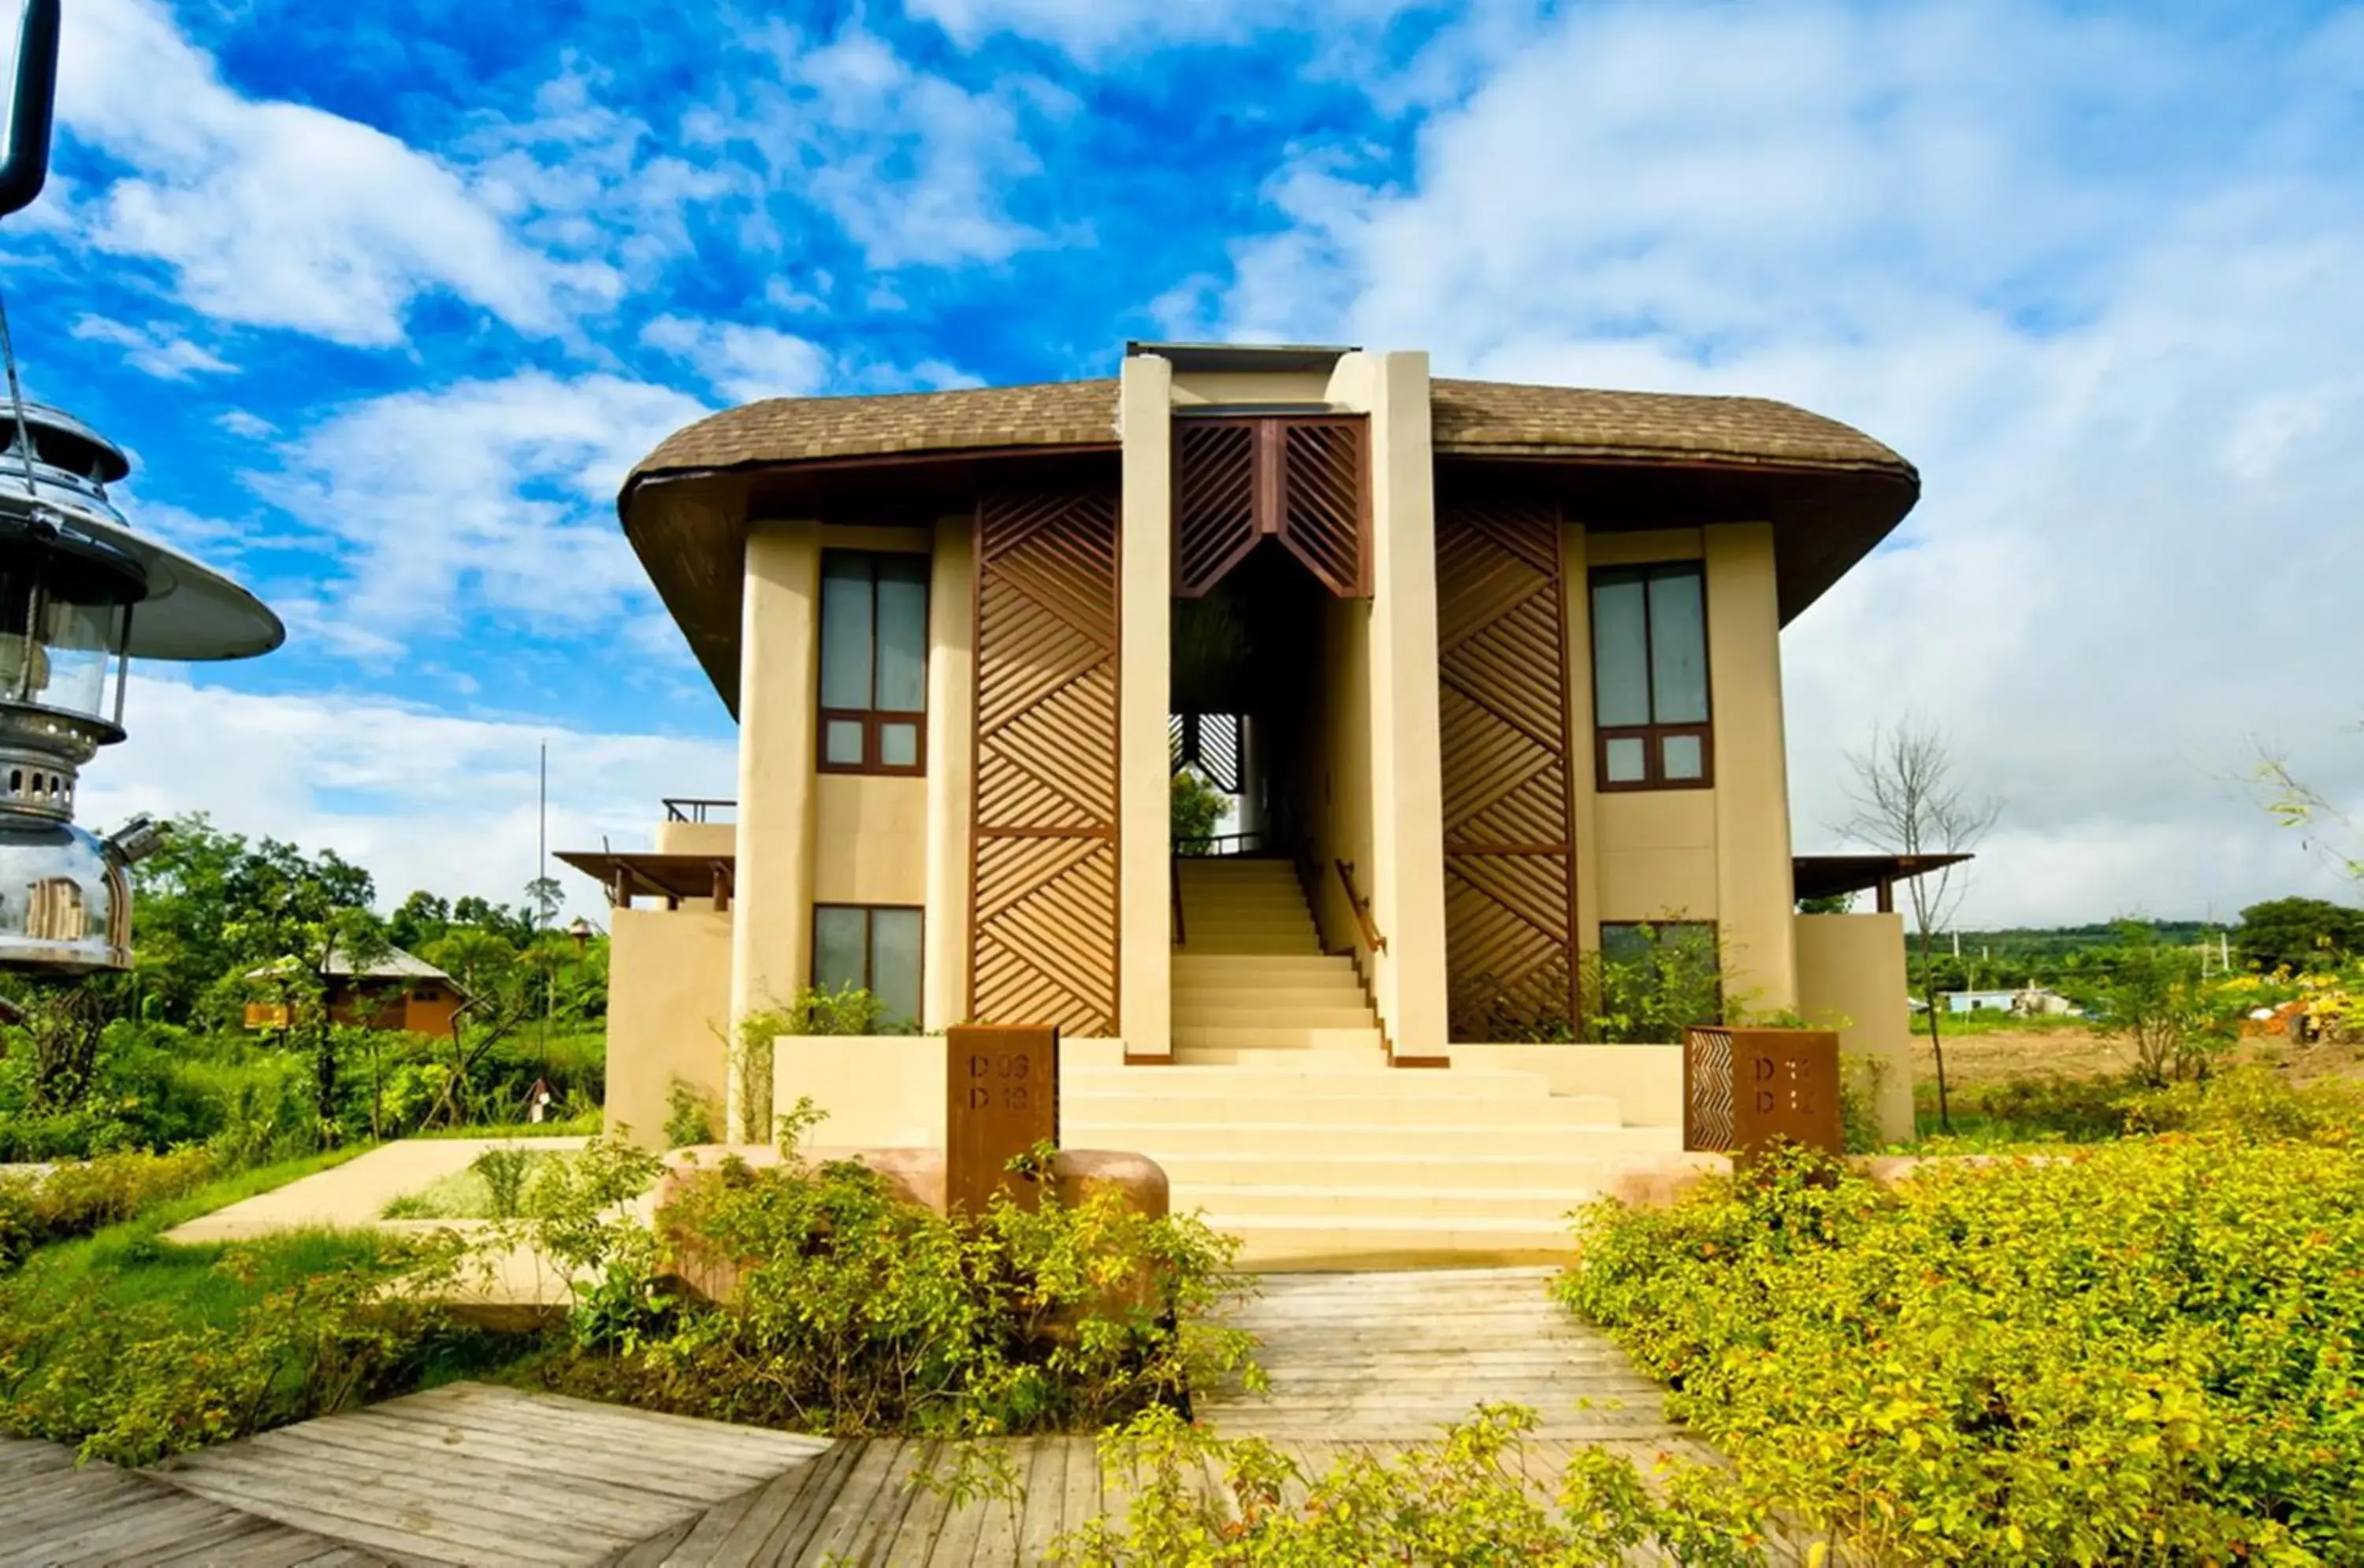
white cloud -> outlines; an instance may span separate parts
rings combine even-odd
[[[385,396],[351,406],[283,449],[283,471],[250,477],[258,490],[309,527],[334,538],[340,570],[313,602],[297,597],[282,604],[292,627],[313,631],[363,657],[383,657],[401,648],[413,632],[448,628],[464,607],[489,607],[546,630],[592,630],[622,617],[645,593],[645,577],[622,538],[612,511],[615,495],[630,467],[667,434],[708,411],[694,399],[670,389],[600,373],[567,381],[533,370],[505,378]]]
[[[1235,44],[1257,35],[1308,29],[1333,38],[1378,28],[1399,14],[1417,8],[1417,0],[1287,0],[1253,6],[1230,0],[906,0],[909,13],[939,24],[956,44],[968,48],[997,33],[1047,42],[1081,60],[1097,61],[1112,54],[1184,44]]]
[[[1049,84],[1024,78],[1006,78],[988,92],[976,92],[912,65],[878,37],[855,24],[824,42],[775,23],[749,37],[748,45],[772,70],[736,73],[718,104],[685,117],[685,136],[705,144],[751,140],[769,165],[775,185],[821,208],[839,223],[874,267],[941,266],[998,261],[1042,238],[1003,210],[1001,195],[1009,185],[1039,173],[1042,166],[1024,139],[1020,111],[1065,113],[1070,106]]]
[[[109,252],[151,258],[167,266],[184,302],[223,321],[293,328],[346,343],[384,347],[403,340],[405,308],[419,293],[444,288],[529,333],[561,331],[576,306],[611,301],[620,282],[605,262],[556,261],[519,243],[458,172],[374,128],[298,103],[246,99],[223,83],[213,60],[190,43],[158,0],[85,0],[64,31],[58,96],[65,132],[129,167],[125,176],[77,195],[80,227],[90,242]]]
[[[126,719],[129,739],[84,768],[77,814],[101,832],[140,810],[162,817],[201,809],[226,829],[294,841],[310,851],[330,848],[371,870],[388,907],[414,887],[518,902],[535,870],[538,746],[550,743],[550,847],[555,849],[646,848],[664,795],[729,796],[735,784],[735,749],[730,740],[595,733],[517,720],[461,717],[333,691],[267,696],[134,671]],[[605,924],[603,902],[591,882],[552,860],[571,908]]]
[[[215,424],[234,435],[251,439],[260,439],[276,433],[276,426],[246,409],[232,408],[216,417]]]
[[[143,328],[87,313],[77,319],[71,330],[75,339],[109,343],[126,349],[125,361],[141,373],[164,380],[185,381],[199,373],[235,373],[238,367],[155,323]]]
[[[641,344],[686,363],[727,402],[741,403],[770,397],[808,396],[823,393],[892,392],[981,386],[980,379],[946,361],[929,358],[906,367],[855,352],[833,355],[808,339],[771,328],[666,315],[652,319],[641,332]]]
[[[770,328],[694,320],[671,315],[653,318],[640,334],[642,344],[687,361],[728,402],[743,403],[767,397],[808,396],[823,389],[829,375],[829,356],[810,340]]]
[[[1237,335],[1427,346],[1443,373],[1782,396],[1859,424],[1922,465],[1926,496],[1893,547],[1859,567],[1785,638],[1792,781],[1800,848],[1829,847],[1845,780],[1842,752],[1909,708],[1950,729],[1968,773],[2010,804],[1974,879],[1968,919],[2088,919],[2131,907],[2180,913],[2334,882],[2235,784],[2260,733],[2285,739],[2333,792],[2355,795],[2364,756],[2339,727],[2364,715],[2351,624],[2364,536],[2351,525],[2364,477],[2354,344],[2364,339],[2364,182],[2354,170],[2343,79],[2311,50],[2234,60],[2155,31],[2013,6],[1928,6],[1900,12],[1623,4],[1568,11],[1498,50],[1466,99],[1428,122],[1401,189],[1376,184],[1357,148],[1310,147],[1267,189],[1290,227],[1242,247],[1221,319]]]

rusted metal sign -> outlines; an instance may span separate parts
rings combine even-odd
[[[1753,1156],[1783,1140],[1834,1156],[1843,1152],[1838,1037],[1835,1031],[1697,1028],[1685,1031],[1685,1148]]]
[[[995,1189],[1007,1187],[1020,1204],[1031,1208],[1039,1194],[1036,1184],[1017,1180],[1007,1171],[1009,1162],[1041,1142],[1057,1143],[1059,1133],[1058,1082],[1059,1032],[1055,1027],[977,1025],[947,1030],[946,1211],[983,1214]]]

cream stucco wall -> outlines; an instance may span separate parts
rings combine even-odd
[[[939,520],[931,578],[924,892],[922,1018],[927,1028],[942,1028],[965,1020],[970,955],[971,814],[974,776],[974,518],[964,515]]]
[[[1352,862],[1363,895],[1369,895],[1373,859],[1372,797],[1369,603],[1322,596],[1321,676],[1299,736],[1296,772],[1303,796],[1296,809],[1312,836],[1315,873],[1311,906],[1324,949],[1332,951],[1354,951],[1362,973],[1371,975],[1373,959],[1333,866],[1338,860]]]
[[[671,1084],[677,1078],[710,1100],[716,1115],[721,1111],[726,1092],[724,1039],[730,1009],[731,917],[708,910],[612,909],[605,1118],[606,1129],[646,1148],[662,1147]]]
[[[1454,1065],[1477,1070],[1533,1073],[1544,1077],[1555,1095],[1604,1095],[1616,1100],[1620,1120],[1626,1126],[1680,1127],[1682,1119],[1682,1049],[1675,1045],[1636,1044],[1455,1044],[1449,1051]]]
[[[749,527],[742,609],[735,895],[731,932],[730,1003],[732,1020],[790,1001],[808,980],[817,825],[817,625],[820,528],[811,521],[756,521]],[[749,1106],[742,1072],[728,1075],[730,1128],[743,1128]]]
[[[1842,1056],[1867,1058],[1880,1063],[1878,1112],[1884,1137],[1897,1141],[1910,1139],[1913,1133],[1912,1057],[1903,928],[1900,914],[1793,915],[1799,1010],[1812,1026],[1840,1028]]]
[[[1424,352],[1357,353],[1343,356],[1329,380],[1329,401],[1341,408],[1364,410],[1369,418],[1373,590],[1368,618],[1371,854],[1357,870],[1386,949],[1370,961],[1373,1003],[1398,1054],[1440,1056],[1448,1042],[1433,471],[1428,360]]]
[[[1310,371],[1280,373],[1251,372],[1211,373],[1199,372],[1175,373],[1171,377],[1171,400],[1173,406],[1232,406],[1261,404],[1321,405],[1328,395],[1330,381],[1328,373]]]
[[[927,778],[827,773],[816,775],[815,793],[817,825],[812,897],[817,904],[924,906],[931,851],[928,806],[929,785]]]
[[[1794,904],[1773,535],[1769,523],[1721,524],[1706,530],[1706,581],[1711,688],[1714,732],[1718,917],[1728,956],[1728,976],[1759,1010],[1792,1008],[1797,1001]]]
[[[1599,923],[1679,917],[1716,921],[1725,950],[1732,993],[1760,1011],[1792,1007],[1797,996],[1786,763],[1772,540],[1767,524],[1721,524],[1704,528],[1610,533],[1568,529],[1571,732],[1580,740],[1575,768],[1580,943],[1597,947]],[[1588,568],[1695,559],[1704,568],[1714,785],[1709,788],[1600,792],[1593,785],[1591,652]]]
[[[736,826],[734,822],[686,822],[668,820],[658,825],[654,837],[654,851],[661,854],[709,855],[727,858],[734,854],[736,847]]]
[[[786,1037],[775,1042],[773,1077],[775,1115],[789,1113],[801,1097],[808,1097],[829,1116],[809,1137],[814,1144],[847,1148],[942,1147],[944,1141],[947,1051],[943,1038],[924,1036],[840,1037]]]
[[[1120,395],[1122,490],[1120,513],[1119,1033],[1137,1054],[1163,1054],[1171,1051],[1170,689],[1172,373],[1169,361],[1154,355],[1132,355],[1122,363]]]

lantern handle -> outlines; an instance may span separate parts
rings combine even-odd
[[[18,42],[6,160],[0,162],[0,217],[29,206],[44,187],[49,171],[61,25],[61,0],[27,0]]]

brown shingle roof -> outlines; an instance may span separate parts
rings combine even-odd
[[[1877,467],[1910,472],[1910,465],[1893,450],[1848,426],[1781,402],[1761,398],[1626,392],[1446,379],[1432,381],[1433,440],[1437,452],[1455,454],[1594,455],[1846,468]]]
[[[1631,459],[1660,458],[1745,465],[1771,464],[1912,471],[1899,454],[1851,428],[1783,403],[1757,398],[1622,392],[1439,378],[1432,384],[1434,448],[1446,455],[1590,455]],[[890,454],[1114,444],[1117,382],[1100,380],[904,395],[765,400],[714,415],[671,436],[634,470],[626,486],[654,475]]]
[[[717,414],[675,432],[638,465],[627,484],[659,473],[895,453],[1115,443],[1116,382],[1110,379],[901,395],[767,399]]]

